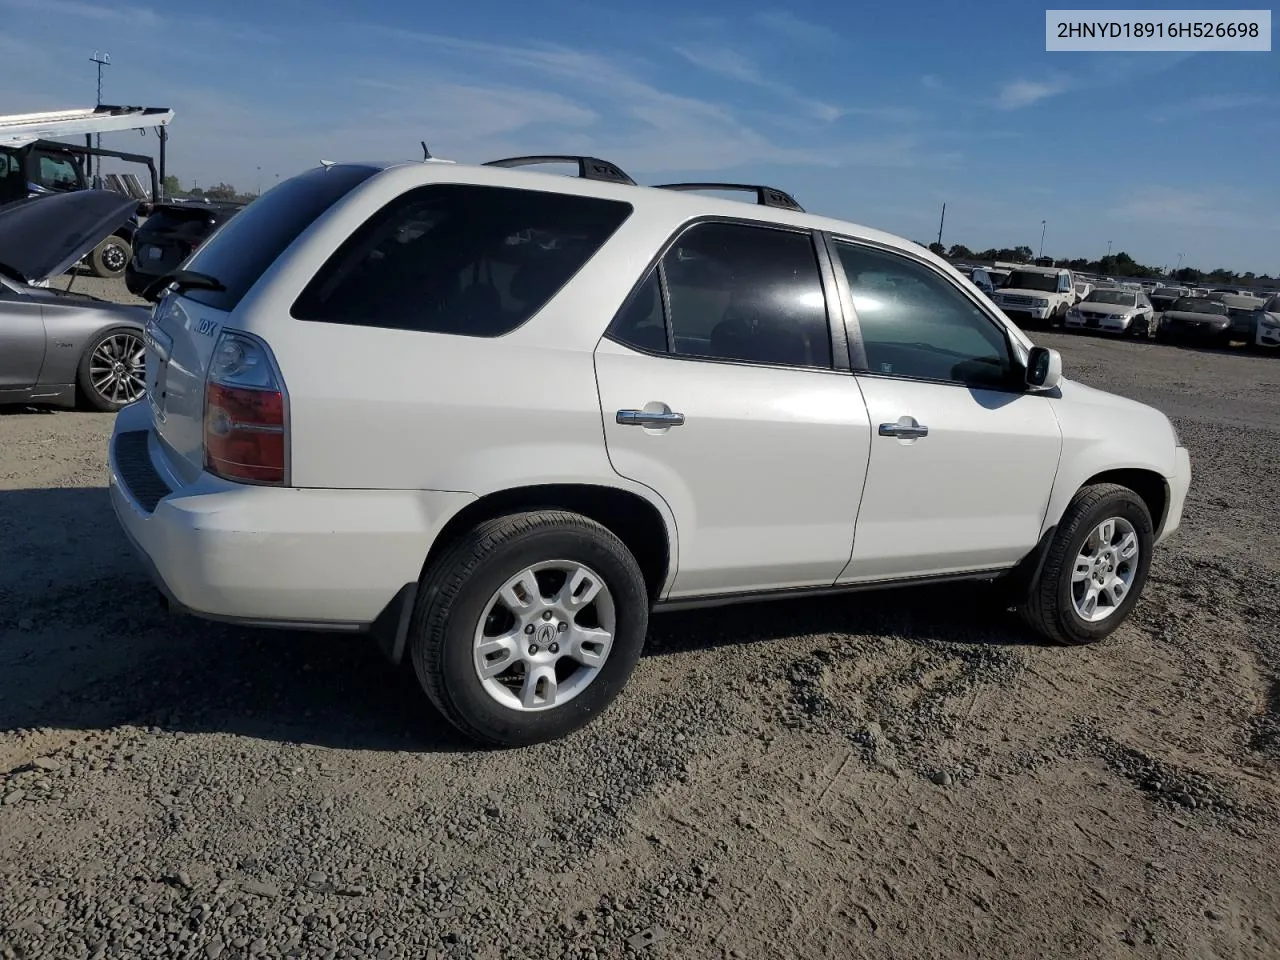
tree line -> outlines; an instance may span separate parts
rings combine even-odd
[[[1208,270],[1187,266],[1166,273],[1163,269],[1138,263],[1126,252],[1121,251],[1095,260],[1083,258],[1053,260],[1053,265],[1081,272],[1136,279],[1168,279],[1187,284],[1212,283],[1216,284],[1263,285],[1280,283],[1280,279],[1267,274],[1257,275],[1252,272],[1239,273],[1226,268]],[[925,245],[934,253],[953,261],[987,261],[1032,262],[1033,254],[1031,247],[997,248],[975,251],[962,244],[954,244],[947,248],[935,242]]]
[[[168,175],[164,178],[163,191],[166,197],[171,197],[208,200],[222,202],[230,201],[247,202],[255,198],[255,194],[242,192],[232,185],[222,181],[205,189],[194,184],[188,188],[183,188],[178,177],[174,175]]]

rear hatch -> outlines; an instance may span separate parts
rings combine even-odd
[[[203,418],[205,375],[221,329],[236,327],[235,310],[242,299],[283,252],[326,210],[380,168],[366,165],[343,164],[314,169],[279,184],[233,217],[208,240],[184,266],[190,284],[163,297],[146,328],[148,400],[152,407],[155,429],[176,470],[189,483],[203,470]]]
[[[224,215],[214,209],[199,206],[189,207],[173,204],[157,206],[137,231],[134,246],[134,270],[153,275],[160,275],[174,270],[197,249]]]

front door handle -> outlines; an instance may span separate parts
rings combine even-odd
[[[878,432],[880,436],[909,440],[919,439],[928,436],[929,428],[918,423],[914,418],[905,416],[893,423],[883,423],[879,425]]]
[[[617,410],[616,417],[616,424],[649,427],[667,427],[683,425],[686,419],[682,413],[666,411],[653,411],[630,409]]]

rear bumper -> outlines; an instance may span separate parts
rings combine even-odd
[[[157,462],[165,456],[151,432],[149,411],[140,403],[118,414],[109,454],[109,492],[118,521],[162,592],[180,609],[206,618],[261,625],[327,629],[367,629],[417,580],[435,534],[458,509],[475,498],[468,494],[443,492],[272,488],[233,484],[205,474],[188,486],[171,491]]]
[[[1164,519],[1156,539],[1157,543],[1163,542],[1176,533],[1180,526],[1185,503],[1191,480],[1191,468],[1188,449],[1179,446],[1176,450],[1175,468],[1173,475],[1166,478],[1169,494],[1169,502]]]

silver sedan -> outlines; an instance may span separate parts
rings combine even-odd
[[[133,211],[134,201],[106,191],[83,191],[17,201],[0,207],[0,403],[44,404],[68,407],[82,404],[96,410],[115,411],[145,395],[145,354],[142,331],[150,311],[146,308],[116,304],[82,294],[54,289],[39,284],[67,270]]]

